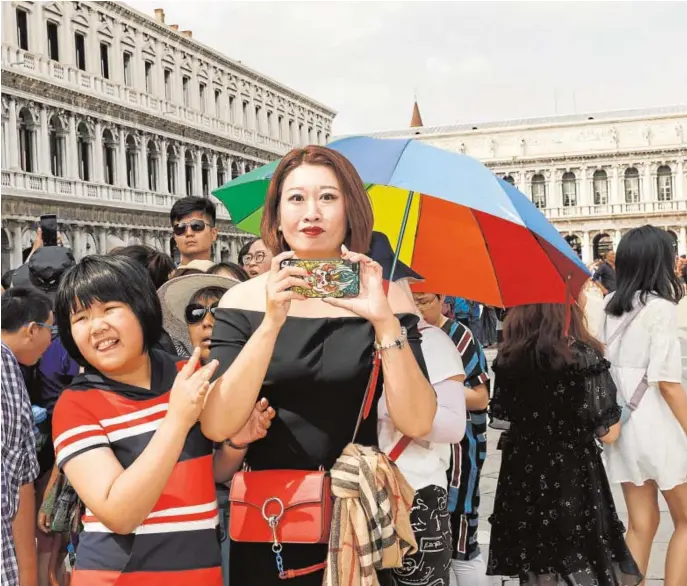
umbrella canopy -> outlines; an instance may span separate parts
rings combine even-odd
[[[398,258],[424,277],[426,282],[413,287],[427,291],[460,296],[490,305],[506,307],[530,303],[565,302],[568,294],[576,295],[589,276],[588,270],[565,240],[527,198],[513,186],[497,177],[481,163],[469,157],[449,152],[411,139],[395,140],[351,137],[327,145],[348,158],[367,185],[375,216],[374,229],[387,235],[393,244],[403,235]],[[267,187],[278,162],[274,162],[231,181],[214,192],[228,209],[235,224],[241,229],[258,234]]]

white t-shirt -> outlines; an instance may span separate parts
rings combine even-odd
[[[421,321],[422,349],[430,381],[437,391],[438,414],[443,409],[444,421],[445,425],[447,411],[462,414],[455,416],[455,427],[465,426],[465,398],[461,385],[450,387],[450,394],[445,392],[445,388],[436,388],[444,381],[458,375],[465,375],[461,357],[453,341],[440,329]],[[416,491],[427,486],[434,485],[447,488],[446,472],[450,464],[450,443],[441,443],[422,440],[413,440],[395,462],[409,483]],[[389,454],[403,434],[394,427],[388,411],[384,392],[378,403],[378,437],[380,449]]]

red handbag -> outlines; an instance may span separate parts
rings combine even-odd
[[[276,559],[280,578],[287,579],[315,572],[326,567],[325,562],[297,570],[284,570],[281,554],[283,543],[294,544],[328,544],[331,525],[333,499],[331,495],[331,479],[328,471],[284,470],[244,471],[235,473],[232,480],[229,497],[230,507],[229,533],[231,540],[238,542],[261,543],[271,543]],[[372,370],[353,436],[354,441],[363,420],[369,416],[377,384],[381,362],[381,352],[375,352]],[[404,435],[388,456],[393,460],[399,457],[411,440]]]

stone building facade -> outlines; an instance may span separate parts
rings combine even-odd
[[[667,230],[675,243],[676,253],[687,254],[687,106],[615,112],[436,127],[418,127],[396,131],[373,133],[377,137],[414,137],[436,146],[477,158],[528,196],[565,237],[585,262],[589,263],[611,248],[615,248],[623,234],[630,228],[649,223]]]
[[[118,2],[2,2],[2,271],[21,265],[22,250],[31,245],[40,214],[57,213],[63,244],[72,247],[77,259],[87,254],[102,253],[122,243],[145,243],[174,254],[168,212],[176,199],[188,195],[209,195],[214,188],[303,144],[325,144],[329,139],[335,111],[193,40],[192,33],[165,23],[162,9],[151,18]],[[215,251],[216,260],[234,260],[247,235],[234,228],[226,210],[218,204],[219,237]]]

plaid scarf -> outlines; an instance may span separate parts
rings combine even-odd
[[[378,586],[377,570],[402,567],[404,554],[417,552],[417,545],[410,523],[410,511],[415,493],[394,463],[383,453],[375,448],[352,444],[347,445],[331,471],[332,494],[335,498],[327,562],[323,586]]]

